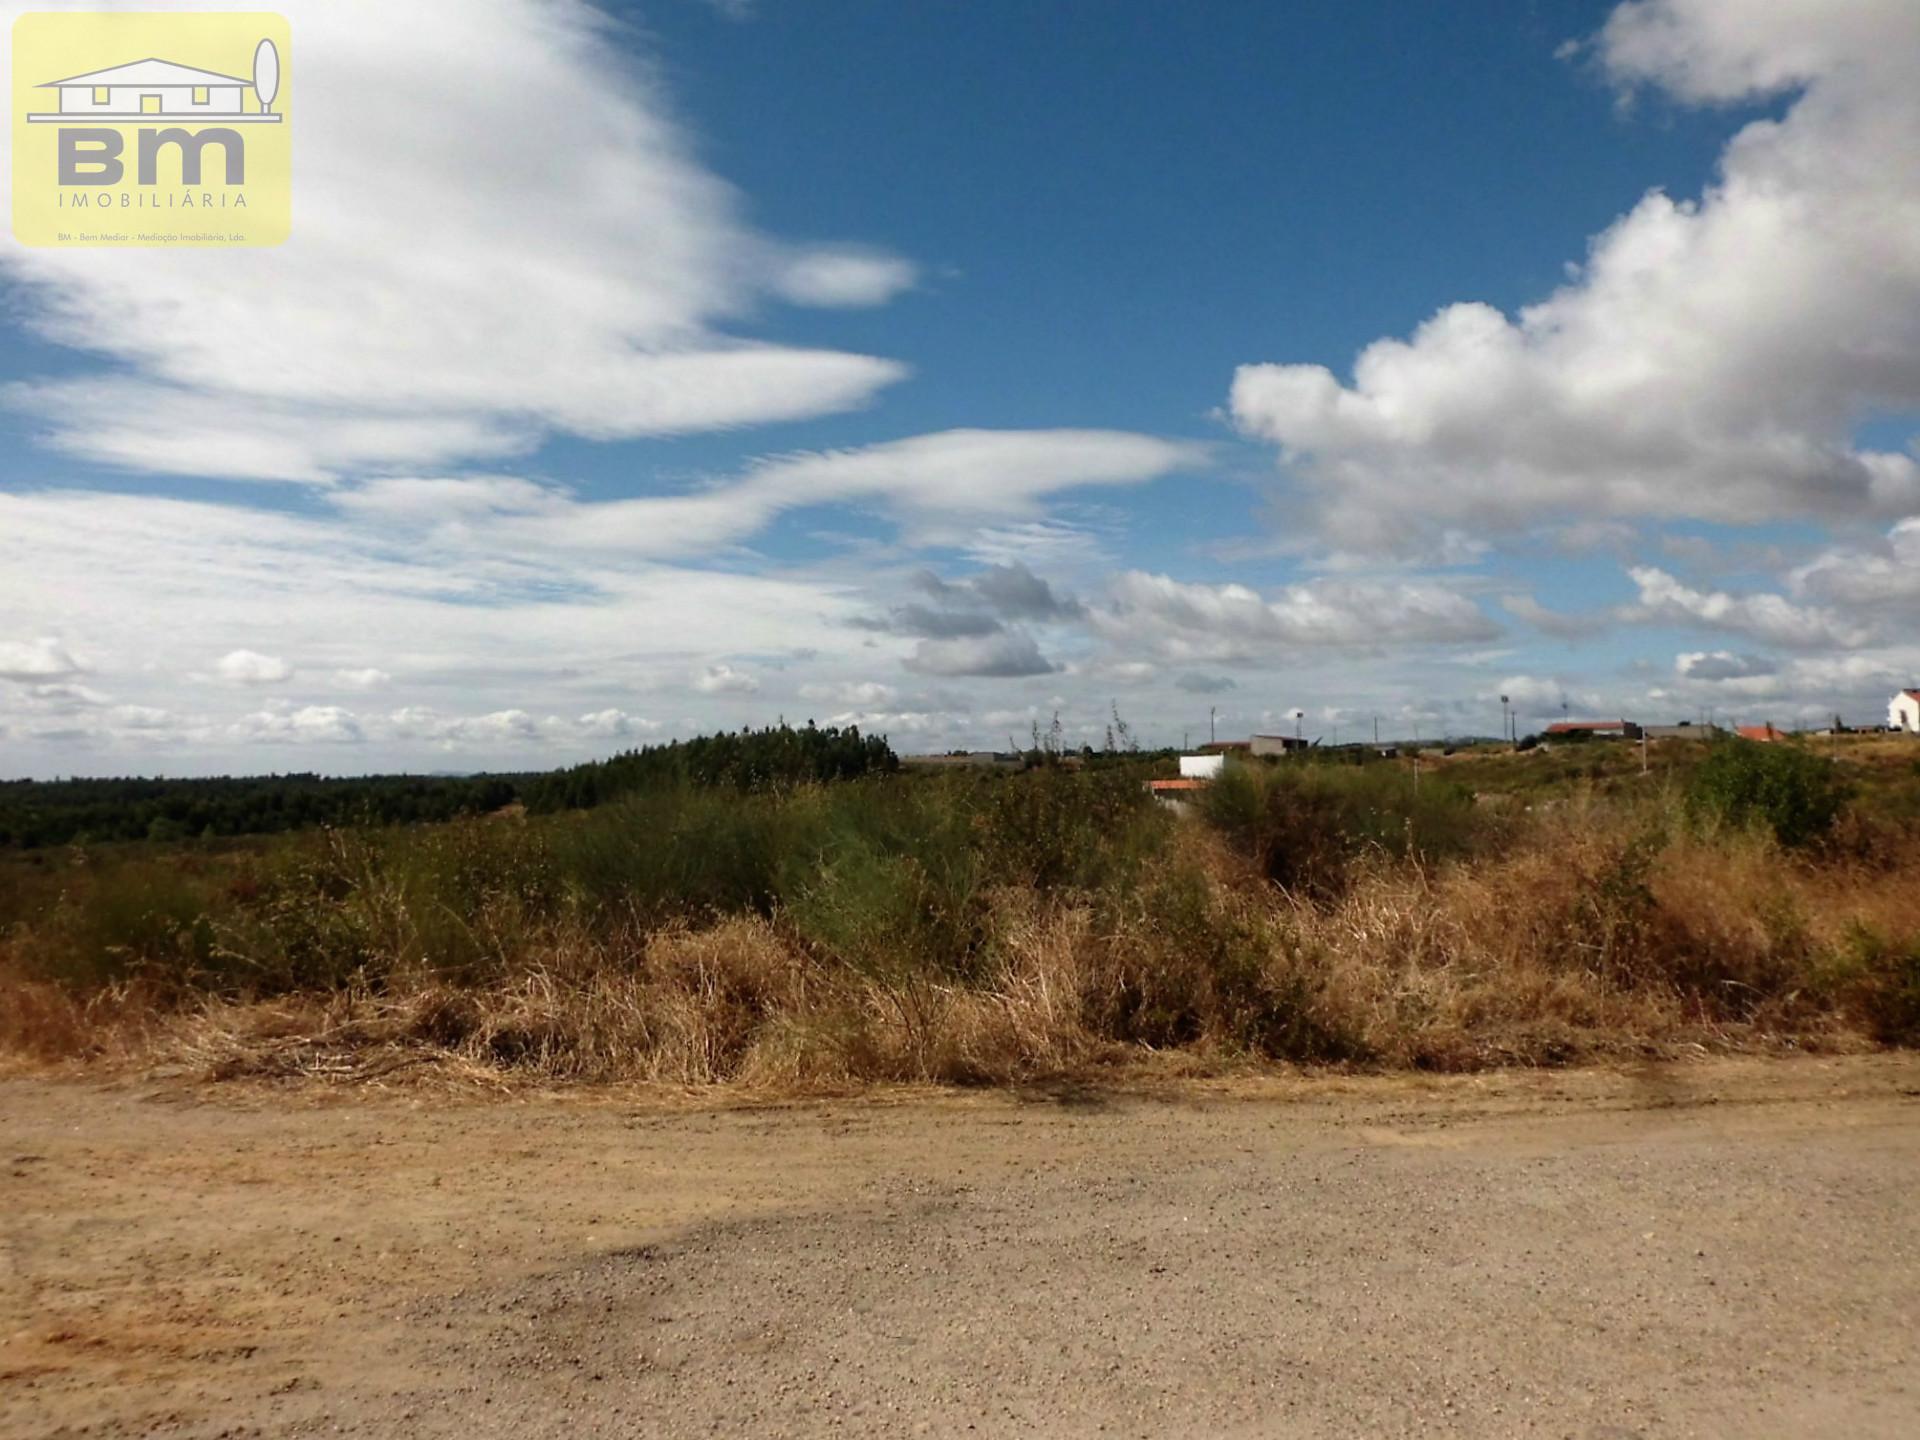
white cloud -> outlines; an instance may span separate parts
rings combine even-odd
[[[509,709],[476,716],[445,716],[429,707],[407,707],[387,715],[384,724],[389,733],[404,739],[426,740],[444,749],[530,744],[540,741],[560,723],[556,721],[541,722],[523,709]]]
[[[596,738],[630,738],[658,734],[662,728],[657,722],[629,714],[616,708],[610,708],[581,716],[577,723],[579,731],[586,736]]]
[[[286,0],[300,77],[294,236],[284,247],[226,252],[214,266],[194,252],[9,249],[0,259],[42,336],[125,367],[129,376],[46,380],[13,391],[61,449],[117,465],[201,475],[320,481],[341,473],[521,453],[554,431],[601,439],[678,433],[813,416],[863,405],[906,371],[892,360],[741,339],[733,328],[764,296],[816,304],[878,304],[914,280],[907,261],[847,246],[791,247],[753,232],[734,193],[695,159],[657,72],[628,60],[615,23],[581,0]],[[34,7],[9,0],[0,22]]]
[[[948,525],[975,530],[983,520],[1034,515],[1045,497],[1081,487],[1139,484],[1198,466],[1208,454],[1203,447],[1124,432],[1085,430],[1013,431],[953,430],[852,449],[799,453],[762,460],[737,479],[692,493],[553,507],[550,512],[500,522],[499,533],[531,543],[662,557],[705,553],[754,535],[785,511],[828,504],[868,504],[880,507],[914,529],[922,542]]]
[[[1712,652],[1687,652],[1675,657],[1675,670],[1681,677],[1699,681],[1722,681],[1777,674],[1779,666],[1767,657],[1748,654],[1736,654],[1725,650]]]
[[[333,683],[342,688],[359,691],[371,691],[390,685],[393,677],[387,672],[376,667],[337,669],[330,675]]]
[[[498,516],[549,513],[566,509],[570,500],[566,492],[522,478],[501,475],[446,478],[399,477],[373,480],[350,489],[338,490],[329,496],[330,503],[348,514],[396,524],[427,526],[471,522]]]
[[[800,686],[799,696],[805,700],[869,709],[885,708],[894,704],[899,698],[896,688],[877,682],[845,682],[834,684],[809,683]]]
[[[761,688],[758,679],[750,673],[723,663],[708,665],[694,680],[694,688],[706,695],[752,695]]]
[[[912,286],[917,279],[917,267],[897,257],[853,248],[824,248],[790,257],[776,275],[775,286],[779,294],[794,304],[831,307],[863,307],[884,304]]]
[[[1381,339],[1361,353],[1348,386],[1321,365],[1242,366],[1232,388],[1232,414],[1245,433],[1274,442],[1315,496],[1330,535],[1357,548],[1404,546],[1443,524],[1517,528],[1545,515],[1696,516],[1739,523],[1789,516],[1896,515],[1920,509],[1920,466],[1912,456],[1855,447],[1852,427],[1867,409],[1920,410],[1920,168],[1920,7],[1906,0],[1754,5],[1748,0],[1647,0],[1619,7],[1596,44],[1601,61],[1621,84],[1662,86],[1682,101],[1719,103],[1804,87],[1782,119],[1753,122],[1726,147],[1718,180],[1697,202],[1652,193],[1599,238],[1572,283],[1512,319],[1481,303],[1447,306],[1406,341]]]
[[[1748,673],[1734,673],[1746,668],[1736,663],[1730,666],[1696,665],[1678,677],[1673,688],[1648,690],[1651,705],[1669,704],[1683,716],[1711,707],[1723,722],[1731,718],[1750,723],[1828,721],[1837,713],[1858,723],[1877,723],[1884,714],[1888,695],[1920,673],[1920,650],[1910,648],[1902,652],[1798,657]]]
[[[170,711],[154,707],[134,705],[117,706],[112,713],[112,719],[119,726],[127,730],[138,732],[157,732],[173,729],[177,723],[175,716]]]
[[[273,706],[242,717],[229,728],[229,738],[247,743],[334,744],[356,744],[365,739],[360,721],[353,713],[336,706]]]
[[[252,686],[283,683],[291,679],[295,673],[293,667],[284,659],[245,649],[237,649],[223,656],[216,664],[216,672],[221,679],[234,683]]]
[[[42,638],[32,642],[0,641],[0,679],[19,682],[40,681],[79,673],[81,668],[58,638]]]
[[[1628,573],[1640,590],[1638,602],[1616,612],[1622,620],[1702,626],[1746,635],[1771,643],[1795,648],[1858,647],[1872,638],[1869,628],[1831,610],[1797,605],[1779,595],[1766,593],[1738,594],[1694,589],[1655,567],[1634,567]]]
[[[1117,646],[1175,661],[1238,661],[1300,649],[1386,647],[1488,640],[1500,631],[1467,596],[1431,581],[1320,580],[1283,587],[1272,600],[1247,586],[1182,583],[1167,576],[1131,571],[1114,578],[1111,606],[1091,612],[1094,626]]]
[[[1571,685],[1557,677],[1546,677],[1521,674],[1502,678],[1497,688],[1483,693],[1482,699],[1490,713],[1502,695],[1507,697],[1515,713],[1525,722],[1553,721],[1571,717],[1577,710],[1581,719],[1605,718],[1609,707],[1618,712],[1624,707],[1618,700],[1611,700],[1592,689]]]
[[[1893,526],[1882,544],[1867,549],[1832,547],[1791,573],[1791,589],[1825,602],[1865,608],[1872,614],[1900,623],[1909,633],[1920,620],[1920,517],[1910,517]]]

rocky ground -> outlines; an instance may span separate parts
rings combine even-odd
[[[1688,1065],[1460,1079],[1269,1080],[1142,1091],[907,1096],[723,1110],[636,1091],[507,1096],[10,1079],[0,1088],[0,1435],[148,1436],[1058,1435],[1907,1436],[1920,1427],[1920,1057]]]

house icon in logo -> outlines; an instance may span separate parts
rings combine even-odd
[[[59,92],[59,112],[27,114],[30,123],[74,124],[95,121],[114,123],[151,118],[226,124],[279,124],[283,117],[271,110],[279,85],[279,55],[271,40],[262,40],[256,50],[253,79],[243,79],[152,57],[39,85]],[[246,92],[255,92],[257,109],[245,109]]]

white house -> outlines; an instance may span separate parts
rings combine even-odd
[[[1225,756],[1217,754],[1205,755],[1183,755],[1179,757],[1179,768],[1182,779],[1209,780],[1219,777],[1224,767]]]
[[[113,120],[157,116],[206,121],[260,120],[267,117],[244,111],[243,97],[253,81],[150,58],[43,84],[59,92],[59,114],[28,116],[32,121]]]
[[[1889,703],[1888,728],[1920,734],[1920,689],[1906,689],[1895,696]]]

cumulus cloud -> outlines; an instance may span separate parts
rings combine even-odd
[[[1439,526],[1518,527],[1550,515],[1695,516],[1740,523],[1790,516],[1897,515],[1920,510],[1920,466],[1912,456],[1855,445],[1854,424],[1867,409],[1920,410],[1920,168],[1920,8],[1906,0],[1754,5],[1745,0],[1639,0],[1618,7],[1593,46],[1601,65],[1621,86],[1652,86],[1684,103],[1721,103],[1794,93],[1783,119],[1752,122],[1725,149],[1716,182],[1696,201],[1653,192],[1597,239],[1573,282],[1512,318],[1483,303],[1445,307],[1407,340],[1380,339],[1361,352],[1349,385],[1318,364],[1244,365],[1232,385],[1231,414],[1245,434],[1271,441],[1316,498],[1325,527],[1342,545],[1403,548]]]
[[[1085,607],[1078,601],[1055,591],[1051,584],[1019,561],[991,565],[979,573],[957,581],[949,581],[926,569],[912,576],[911,585],[930,598],[894,606],[884,617],[860,617],[853,622],[857,627],[935,640],[988,637],[1007,630],[1009,622],[1062,623],[1084,619]]]
[[[1779,666],[1767,657],[1749,654],[1737,654],[1727,651],[1689,652],[1676,656],[1675,669],[1681,677],[1699,681],[1723,681],[1776,674]]]
[[[1872,547],[1834,547],[1791,572],[1790,583],[1794,591],[1829,603],[1861,607],[1881,617],[1902,623],[1909,633],[1920,620],[1920,517],[1911,517],[1893,526],[1882,543]]]
[[[245,649],[236,649],[223,656],[214,667],[220,679],[233,683],[252,686],[284,683],[294,677],[294,668],[284,659]]]
[[[215,267],[193,252],[8,249],[0,261],[43,337],[113,362],[114,374],[40,380],[11,392],[59,448],[113,465],[200,475],[323,482],[342,473],[522,453],[555,431],[602,439],[678,433],[813,416],[863,405],[906,370],[889,359],[744,339],[736,324],[765,296],[812,305],[876,305],[914,281],[912,264],[868,249],[787,245],[752,230],[732,189],[700,165],[655,71],[628,60],[610,19],[583,0],[286,0],[301,74],[311,77],[299,122],[296,236],[284,247],[226,252]],[[0,21],[34,7],[8,0]]]
[[[1651,705],[1670,704],[1682,716],[1711,707],[1723,720],[1730,716],[1752,722],[1829,721],[1836,713],[1861,721],[1874,721],[1884,715],[1887,697],[1900,686],[1913,683],[1914,670],[1920,667],[1920,652],[1908,651],[1900,655],[1870,654],[1795,657],[1752,673],[1719,674],[1712,662],[1678,675],[1672,688],[1651,688],[1647,693]]]
[[[0,679],[19,682],[41,681],[79,673],[81,668],[58,638],[42,638],[31,642],[0,641]]]
[[[1624,620],[1701,626],[1743,634],[1773,644],[1796,648],[1857,647],[1872,638],[1870,628],[1831,610],[1798,605],[1779,595],[1764,592],[1747,594],[1698,590],[1655,567],[1635,567],[1628,572],[1640,590],[1638,602],[1616,612]]]
[[[694,687],[703,694],[714,695],[748,695],[756,693],[760,687],[759,680],[750,673],[723,663],[708,665],[694,680]]]
[[[1603,718],[1610,701],[1596,692],[1572,687],[1558,677],[1519,674],[1509,676],[1501,680],[1497,689],[1482,693],[1482,701],[1490,711],[1502,695],[1506,696],[1516,714],[1535,721],[1543,719],[1559,720],[1569,715],[1577,707],[1581,712],[1581,718]],[[1613,709],[1621,708],[1618,702],[1613,702]]]
[[[1052,673],[1057,667],[1042,654],[1034,636],[1019,630],[1002,630],[984,636],[921,640],[905,663],[908,669],[924,674],[951,677],[1018,678]]]
[[[1090,612],[1093,625],[1114,643],[1176,661],[1240,661],[1294,650],[1333,647],[1386,647],[1488,640],[1501,632],[1470,598],[1434,581],[1321,580],[1284,587],[1271,599],[1246,586],[1183,583],[1166,576],[1130,570],[1114,579],[1110,606]]]
[[[576,725],[583,736],[605,739],[642,737],[658,734],[663,727],[657,722],[629,714],[617,708],[609,708],[581,716]]]
[[[230,738],[247,743],[332,744],[357,744],[365,738],[359,719],[351,712],[336,706],[272,706],[241,718],[229,728]]]
[[[1033,572],[1025,563],[1015,562],[992,565],[980,573],[954,585],[929,574],[923,574],[920,581],[931,593],[944,600],[981,604],[1003,618],[1037,621],[1078,618],[1085,610],[1077,600],[1056,593],[1050,583]]]
[[[427,741],[448,749],[463,747],[529,743],[542,740],[546,727],[525,710],[515,708],[474,716],[446,716],[429,707],[405,707],[390,714],[386,721],[387,729],[397,737]]]

